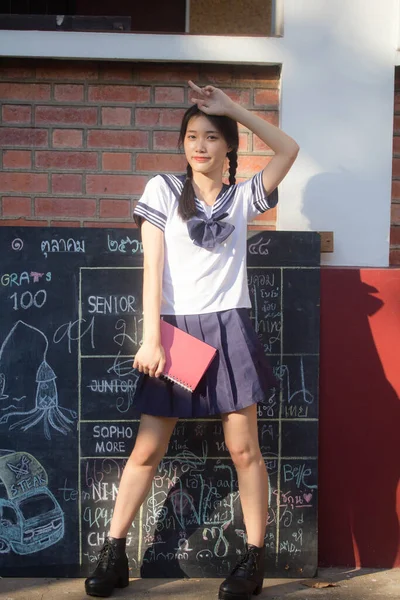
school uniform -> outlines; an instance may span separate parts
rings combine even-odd
[[[165,259],[163,272],[161,314],[165,320],[216,348],[217,354],[194,392],[190,393],[176,383],[144,375],[135,399],[135,407],[141,412],[157,416],[190,418],[205,417],[238,410],[265,400],[269,391],[276,383],[262,346],[252,325],[249,314],[251,306],[247,283],[246,261],[247,247],[247,223],[276,204],[278,198],[276,189],[270,196],[264,190],[261,171],[247,181],[231,186],[224,185],[213,206],[208,206],[196,198],[197,215],[185,222],[178,216],[178,202],[186,177],[166,174],[156,176],[149,181],[134,211],[134,217],[139,226],[145,218],[164,232],[164,247]]]

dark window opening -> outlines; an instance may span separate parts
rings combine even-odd
[[[175,0],[171,3],[164,0],[153,0],[147,3],[142,1],[134,0],[77,0],[0,0],[0,29],[29,30],[94,31],[123,31],[165,33],[185,33],[186,5],[186,0]]]

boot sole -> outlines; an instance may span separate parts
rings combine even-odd
[[[106,590],[101,590],[91,589],[85,586],[85,590],[87,595],[89,596],[100,597],[107,597],[111,596],[115,588],[125,588],[129,586],[129,581],[121,580],[116,585]]]
[[[254,592],[246,594],[233,594],[228,592],[220,591],[219,592],[218,600],[251,600],[252,596],[256,596],[260,594],[261,594],[262,590],[262,585],[261,585],[254,590]]]

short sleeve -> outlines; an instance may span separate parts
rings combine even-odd
[[[168,216],[168,208],[170,204],[170,200],[168,196],[168,190],[162,177],[158,174],[147,182],[145,189],[134,210],[133,217],[136,224],[140,227],[144,219],[148,221],[164,232]]]
[[[275,207],[278,201],[278,192],[277,188],[270,194],[265,190],[262,179],[262,171],[261,171],[245,182],[238,184],[238,193],[242,196],[245,206],[247,206],[247,221],[251,221],[256,217],[271,208]]]

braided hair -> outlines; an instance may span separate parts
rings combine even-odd
[[[227,156],[229,160],[229,185],[235,185],[236,181],[236,173],[238,164],[237,155],[237,149],[234,149],[227,153]]]
[[[227,154],[229,161],[229,184],[234,185],[236,181],[237,159],[237,153],[239,142],[239,138],[237,122],[230,118],[225,116],[213,115],[207,115],[198,108],[197,105],[193,105],[185,113],[182,120],[179,138],[179,144],[181,148],[183,145],[187,129],[190,119],[196,116],[204,116],[211,121],[224,138],[227,144],[231,149]],[[184,185],[179,201],[178,213],[181,218],[186,221],[197,214],[197,210],[195,202],[195,195],[193,185],[193,173],[192,168],[188,163],[186,171],[186,177]]]

